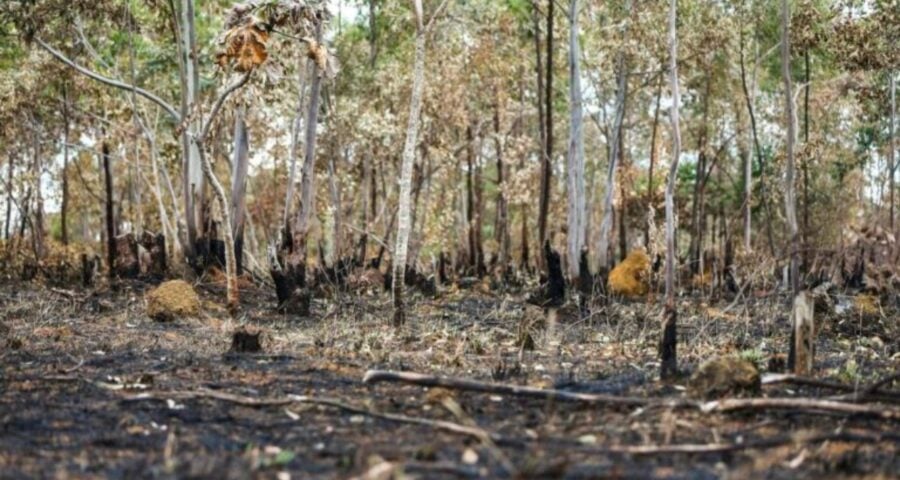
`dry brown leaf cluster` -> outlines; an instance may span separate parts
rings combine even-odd
[[[224,39],[225,50],[217,54],[216,61],[222,69],[233,64],[235,70],[241,72],[247,72],[259,66],[266,61],[268,54],[266,46],[270,34],[251,21],[243,25],[233,28],[226,33]]]

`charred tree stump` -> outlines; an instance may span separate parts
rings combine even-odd
[[[788,360],[788,369],[797,375],[811,375],[814,364],[815,340],[814,305],[806,291],[801,291],[794,299],[792,311],[792,328]]]
[[[262,330],[254,327],[246,326],[236,328],[232,335],[232,341],[230,353],[258,353],[263,351],[262,340]]]
[[[167,271],[166,244],[166,240],[164,234],[155,234],[145,231],[141,237],[140,246],[147,255],[142,254],[141,269],[141,273],[159,279],[163,279]]]
[[[547,268],[547,274],[546,281],[539,289],[539,290],[530,296],[527,301],[532,304],[544,307],[557,307],[563,304],[565,300],[565,280],[561,265],[561,256],[550,245],[549,241],[545,241],[544,246],[544,257]]]
[[[114,276],[122,278],[137,278],[141,272],[141,268],[138,244],[133,234],[129,233],[115,237],[114,242],[115,248],[114,263],[112,267],[112,271]]]
[[[586,313],[587,307],[593,293],[594,285],[594,278],[591,276],[588,255],[588,250],[585,248],[581,250],[579,261],[579,270],[580,274],[578,280],[578,287],[580,295],[580,308],[582,313]]]
[[[663,334],[660,347],[661,357],[661,377],[664,379],[670,379],[678,376],[677,359],[677,311],[674,302],[667,302],[664,310],[663,327]]]
[[[93,286],[95,277],[99,269],[100,260],[98,256],[95,255],[81,254],[81,271],[82,285],[85,287]]]

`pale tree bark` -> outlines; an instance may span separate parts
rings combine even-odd
[[[411,201],[412,177],[420,119],[422,98],[425,81],[425,72],[426,36],[437,17],[446,5],[447,1],[442,2],[427,25],[425,25],[421,0],[413,0],[416,26],[415,45],[415,55],[413,71],[413,81],[405,143],[402,155],[399,199],[397,230],[393,260],[392,291],[394,307],[393,323],[396,328],[405,323],[406,315],[404,300],[405,274],[411,223]]]
[[[547,9],[546,22],[546,57],[544,91],[544,116],[543,120],[544,130],[541,177],[538,224],[539,243],[542,248],[547,240],[547,220],[551,196],[553,145],[553,122],[552,118],[553,104],[553,44],[554,8],[555,0],[549,0]]]
[[[888,71],[889,80],[890,102],[889,163],[889,190],[890,212],[890,229],[892,233],[896,235],[895,224],[895,205],[896,167],[897,169],[895,140],[896,134],[896,80],[894,71]]]
[[[62,241],[63,245],[68,246],[69,242],[67,220],[69,197],[68,168],[69,158],[69,138],[70,124],[68,104],[68,92],[66,84],[64,82],[62,87],[63,101],[63,127],[64,131],[63,138],[63,158],[62,181],[62,196],[60,213],[61,233]]]
[[[393,324],[398,327],[405,323],[406,315],[404,302],[405,272],[411,220],[411,193],[412,173],[415,156],[420,119],[422,96],[425,80],[425,48],[426,34],[423,24],[422,0],[413,0],[416,20],[415,55],[413,71],[413,82],[405,144],[402,157],[397,232],[393,262],[392,289],[394,308]]]
[[[298,68],[299,83],[299,87],[295,117],[292,123],[290,150],[288,154],[289,172],[286,191],[282,222],[284,241],[290,241],[289,237],[289,221],[291,209],[291,204],[293,201],[296,178],[297,162],[297,152],[300,142],[300,131],[304,114],[304,103],[307,79],[310,71],[315,68],[313,59],[307,59],[305,68]]]
[[[301,171],[300,206],[293,228],[292,237],[293,248],[292,257],[289,261],[296,274],[302,275],[297,279],[300,287],[305,287],[306,262],[308,241],[308,236],[312,215],[315,210],[315,178],[317,130],[323,71],[313,62],[310,86],[310,94],[305,125],[304,144],[304,160]],[[316,25],[315,42],[320,43],[322,39],[322,26],[320,20]]]
[[[248,82],[252,71],[248,71],[237,81],[227,87],[217,99],[208,117],[202,125],[198,136],[191,136],[191,141],[200,154],[201,165],[206,179],[212,186],[222,214],[224,224],[222,228],[224,239],[225,255],[227,308],[232,315],[236,314],[239,307],[238,288],[237,282],[235,246],[233,229],[232,214],[224,188],[214,172],[210,161],[207,157],[204,150],[204,143],[208,136],[212,123],[228,96]]]
[[[580,59],[581,55],[578,37],[579,32],[578,21],[578,0],[571,0],[568,13],[570,30],[569,41],[569,66],[570,86],[569,90],[570,114],[570,126],[567,162],[568,222],[567,245],[568,249],[567,264],[569,276],[574,281],[587,272],[579,272],[580,257],[585,241],[585,191],[584,166],[583,111]]]
[[[233,135],[231,205],[231,215],[234,221],[232,230],[235,240],[236,273],[240,276],[243,272],[243,259],[247,179],[249,164],[249,135],[245,119],[246,107],[242,105],[236,108],[235,113]]]
[[[804,327],[805,322],[812,322],[812,313],[800,315],[801,311],[806,312],[808,308],[799,308],[806,304],[800,294],[799,267],[799,230],[796,210],[794,145],[796,140],[796,122],[792,86],[791,69],[790,12],[788,0],[781,0],[781,66],[784,89],[786,131],[785,146],[786,150],[785,195],[785,213],[790,243],[790,283],[793,299],[791,342],[789,350],[788,368],[796,373],[808,374],[812,363],[811,350],[807,351],[805,347],[811,343],[807,333],[811,334],[811,330]]]
[[[194,0],[180,0],[180,6],[178,22],[178,50],[181,68],[181,118],[189,122],[183,126],[182,140],[183,156],[183,189],[184,211],[187,227],[187,252],[193,257],[196,242],[199,236],[199,229],[205,228],[203,199],[204,183],[204,168],[201,157],[200,146],[191,140],[191,136],[195,136],[200,132],[199,111],[198,113],[199,87],[198,53],[196,42]]]
[[[615,105],[615,117],[609,141],[609,154],[606,187],[604,194],[602,209],[602,217],[598,240],[598,264],[601,271],[608,272],[611,267],[610,246],[610,241],[613,219],[613,199],[616,183],[616,176],[618,165],[621,131],[625,113],[625,103],[627,95],[627,76],[626,45],[632,10],[632,0],[626,0],[626,18],[623,25],[622,40],[623,44],[617,53],[616,62],[616,81],[617,87]]]
[[[795,173],[795,165],[794,150],[796,138],[796,123],[791,72],[790,33],[790,12],[788,0],[781,0],[781,7],[782,38],[781,47],[781,68],[784,85],[786,134],[785,211],[790,242],[790,279],[792,292],[796,296],[799,291],[799,232],[796,209],[796,197],[794,181]]]
[[[676,20],[677,0],[670,0],[668,18],[669,69],[672,104],[670,111],[672,134],[672,160],[667,181],[665,199],[666,223],[665,228],[666,236],[665,297],[665,307],[660,346],[661,378],[671,378],[677,375],[677,314],[675,300],[675,220],[674,197],[679,158],[681,153],[681,135],[679,121],[680,98],[677,65],[677,39]]]
[[[44,212],[41,176],[43,171],[43,154],[41,146],[41,125],[39,120],[34,120],[34,147],[33,151],[34,155],[33,164],[34,169],[33,173],[35,180],[34,179],[35,202],[34,217],[32,229],[34,251],[38,261],[42,259],[46,253],[44,219]]]
[[[500,100],[495,87],[495,100],[493,116],[495,143],[495,149],[497,176],[496,219],[495,234],[499,249],[498,258],[501,277],[506,280],[508,274],[509,264],[510,237],[508,219],[508,204],[506,191],[506,168],[504,164],[503,140],[501,134]]]
[[[754,102],[747,80],[746,69],[744,55],[744,36],[742,30],[740,36],[740,60],[741,82],[742,87],[750,121],[750,126],[753,139],[754,150],[757,158],[757,163],[760,170],[760,177],[759,181],[761,198],[760,198],[766,217],[765,225],[767,240],[771,256],[776,255],[773,231],[772,230],[772,217],[767,195],[767,185],[765,181],[765,165],[757,128],[756,119],[753,106]],[[758,68],[754,68],[754,78],[756,72]],[[757,57],[757,67],[760,59]]]
[[[743,217],[743,245],[745,252],[750,252],[752,247],[752,162],[750,157],[749,136],[746,117],[742,113],[742,108],[736,107],[736,114],[738,121],[739,134],[738,145],[739,154],[741,162],[743,181],[742,213]]]

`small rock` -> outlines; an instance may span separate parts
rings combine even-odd
[[[163,283],[146,294],[145,298],[147,302],[147,313],[150,318],[159,321],[171,321],[182,318],[197,316],[200,311],[200,300],[192,286],[183,280],[174,280]]]
[[[695,398],[713,399],[728,395],[755,394],[760,390],[761,382],[759,371],[754,363],[737,357],[730,356],[713,358],[700,366],[690,379],[688,386],[689,395]]]

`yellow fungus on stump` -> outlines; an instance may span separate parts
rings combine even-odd
[[[157,321],[172,321],[179,318],[197,316],[200,310],[200,300],[192,286],[183,280],[173,280],[163,283],[145,295],[148,316]]]
[[[647,295],[649,288],[650,260],[646,252],[642,249],[636,249],[629,253],[629,255],[610,272],[608,280],[609,293],[629,297],[637,297]]]

